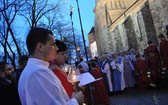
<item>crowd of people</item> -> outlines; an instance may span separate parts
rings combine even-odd
[[[129,90],[132,88],[137,87],[137,89],[141,92],[145,92],[148,86],[151,84],[156,87],[159,87],[162,83],[162,72],[168,70],[168,41],[164,35],[162,34],[161,34],[157,37],[161,40],[159,46],[155,45],[151,40],[148,41],[148,45],[144,51],[144,54],[140,54],[138,50],[132,48],[129,50],[122,50],[118,52],[114,52],[108,53],[110,54],[105,53],[101,56],[95,57],[95,61],[97,61],[97,64],[103,74],[103,79],[107,90],[109,94],[113,94],[115,92],[120,92],[124,90]]]
[[[143,57],[137,50],[133,49],[127,50],[122,50],[119,52],[112,52],[109,54],[105,53],[101,56],[97,57],[85,63],[81,57],[80,60],[76,65],[77,70],[82,74],[88,72],[95,78],[95,82],[76,88],[75,85],[67,80],[67,75],[64,71],[63,68],[67,61],[66,52],[67,48],[64,42],[59,40],[55,40],[53,34],[50,30],[42,28],[35,28],[31,29],[26,38],[26,43],[29,55],[24,55],[19,58],[19,66],[16,70],[9,64],[5,62],[0,62],[0,96],[1,102],[5,105],[11,105],[9,104],[19,105],[80,105],[85,103],[87,105],[110,105],[110,96],[115,92],[120,92],[124,90],[129,90],[136,85],[141,93],[145,91],[151,82],[157,86],[161,83],[162,70],[168,70],[168,42],[163,34],[158,36],[161,41],[159,48],[150,41],[148,43],[149,46],[143,51],[145,51]],[[146,74],[150,71],[150,77]]]
[[[54,36],[52,32],[49,30],[42,28],[35,28],[31,30],[30,31],[28,35],[27,34],[26,43],[27,47],[29,55],[28,54],[28,59],[24,60],[26,61],[26,65],[23,70],[20,66],[19,70],[16,70],[16,73],[13,73],[13,70],[10,65],[9,65],[5,63],[0,63],[0,78],[2,82],[1,81],[0,89],[1,103],[4,105],[8,105],[12,104],[17,105],[23,104],[21,105],[76,105],[80,104],[84,102],[84,97],[82,92],[81,91],[77,92],[74,92],[73,89],[68,91],[69,88],[64,88],[64,85],[62,80],[58,77],[57,78],[57,74],[62,74],[60,73],[55,73],[55,70],[59,72],[59,68],[53,68],[52,71],[49,67],[51,61],[56,61],[57,57],[59,61],[59,59],[63,59],[65,56],[65,54],[60,54],[59,49],[56,44],[59,43],[57,40],[54,40]],[[58,67],[60,66],[61,62],[56,62]],[[23,65],[23,60],[22,63]],[[71,86],[70,84],[69,87]]]

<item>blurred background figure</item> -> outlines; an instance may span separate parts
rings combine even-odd
[[[162,67],[165,71],[166,68],[168,71],[168,41],[164,35],[162,34],[161,34],[157,37],[161,40],[160,45],[160,53],[163,63],[162,62]]]
[[[27,63],[29,56],[27,55],[23,55],[21,56],[20,56],[18,61],[19,65],[18,69],[16,69],[12,75],[13,75],[13,78],[12,83],[16,86],[18,86],[18,82],[21,74]]]
[[[82,66],[85,71],[85,72],[89,72],[89,67],[87,63],[83,61],[83,58],[80,58],[80,61],[78,65],[77,64],[77,68],[80,64]]]
[[[148,68],[146,63],[144,59],[143,61],[141,57],[138,53],[138,55],[136,55],[136,60],[134,64],[135,69],[136,73],[136,78],[138,90],[141,92],[145,92],[147,88],[147,85],[148,87],[150,82],[148,77],[147,74],[147,70]]]
[[[107,91],[103,82],[103,80],[101,72],[97,67],[97,66],[95,61],[91,61],[90,63],[91,69],[90,74],[91,72],[92,76],[96,79],[96,81],[92,83],[93,91],[93,93],[94,105],[110,105],[110,99],[107,93]],[[103,93],[103,98],[102,96]]]
[[[17,89],[14,85],[11,84],[11,79],[10,81],[11,77],[11,67],[8,63],[2,62],[0,62],[0,96],[1,102],[0,100],[1,105],[3,102],[3,105],[21,105]]]
[[[58,40],[57,39],[55,43],[58,48],[57,54],[55,59],[53,61],[49,61],[49,67],[59,79],[61,82],[67,93],[70,98],[72,97],[72,94],[74,91],[72,83],[70,83],[67,79],[66,73],[64,72],[63,71],[61,67],[62,66],[65,64],[67,58],[66,57],[66,52],[67,48],[65,44],[65,43],[62,42]]]
[[[82,74],[83,73],[85,73],[85,71],[82,66],[83,65],[78,65],[79,72]]]
[[[150,76],[152,84],[153,84],[157,87],[162,83],[161,76],[161,69],[160,58],[157,56],[151,51],[149,54],[148,61],[147,65],[148,63],[148,67],[150,71]]]
[[[112,68],[110,64],[110,59],[109,61],[108,57],[106,53],[102,55],[102,61],[103,61],[101,70],[103,78],[103,81],[105,85],[107,91],[109,95],[112,95],[113,89],[113,79],[112,81],[113,76],[113,72]]]
[[[121,51],[121,54],[124,65],[124,72],[125,86],[126,89],[129,90],[134,87],[135,83],[135,79],[133,75],[134,67],[131,61],[130,56],[128,52],[128,50],[123,50],[125,51]]]

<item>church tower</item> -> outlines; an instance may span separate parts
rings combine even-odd
[[[121,16],[126,9],[136,1],[134,0],[96,0],[96,5],[94,9],[95,17],[95,29],[96,41],[100,43],[97,43],[99,55],[101,55],[106,52],[111,52],[113,49],[114,45],[111,40],[111,36],[109,30],[110,25],[117,19]],[[120,47],[117,48],[120,49]],[[130,2],[125,2],[128,1]]]
[[[147,41],[152,40],[157,46],[159,41],[157,37],[160,33],[164,34],[166,29],[166,26],[168,26],[167,13],[168,15],[168,1],[158,0],[95,0],[96,5],[94,9],[95,17],[95,38],[97,43],[98,53],[100,56],[104,53],[109,53],[113,51],[127,50],[132,48],[137,49],[142,55],[144,50],[147,46]]]
[[[98,42],[97,44],[97,48],[99,49],[97,49],[99,53],[99,55],[103,55],[102,54],[109,51],[108,38],[109,35],[108,28],[106,20],[106,12],[105,12],[106,10],[105,5],[108,0],[96,0],[96,4],[94,9],[95,17],[95,23],[94,21],[95,25],[95,30],[96,42]]]

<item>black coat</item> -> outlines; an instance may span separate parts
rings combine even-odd
[[[0,77],[0,105],[21,105],[19,97],[17,88],[15,87],[10,83],[4,79]]]

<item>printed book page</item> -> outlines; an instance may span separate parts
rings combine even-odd
[[[85,85],[93,82],[96,81],[94,77],[88,72],[87,73],[83,73],[82,76],[82,77],[78,85],[79,86],[84,86]]]

